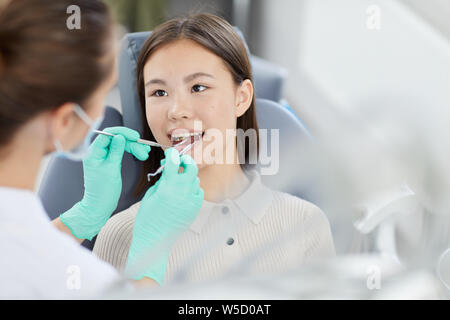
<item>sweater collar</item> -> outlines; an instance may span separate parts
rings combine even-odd
[[[258,224],[265,215],[267,207],[272,203],[273,197],[271,190],[264,185],[261,181],[261,178],[259,174],[256,170],[251,170],[246,173],[250,181],[249,185],[245,191],[235,199],[226,199],[220,203],[210,202],[205,200],[195,221],[190,225],[190,230],[200,234],[203,227],[206,223],[213,210],[217,208],[229,207],[233,205],[242,213],[250,219],[254,224]]]

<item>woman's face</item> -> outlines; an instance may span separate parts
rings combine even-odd
[[[225,65],[222,59],[195,42],[187,39],[174,41],[159,48],[150,56],[143,69],[145,88],[146,114],[148,125],[158,143],[165,145],[173,145],[188,134],[195,136],[182,145],[183,147],[198,138],[199,139],[192,150],[187,153],[194,157],[199,167],[205,166],[205,153],[214,157],[221,157],[220,150],[224,153],[226,148],[235,147],[233,138],[226,141],[227,129],[235,129],[237,117],[243,114],[250,106],[253,93],[253,89],[249,80],[244,81],[243,85],[237,85],[233,80],[232,75]],[[176,148],[182,150],[181,144]],[[199,159],[199,154],[204,156]]]

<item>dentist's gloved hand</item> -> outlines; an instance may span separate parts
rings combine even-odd
[[[81,201],[74,205],[71,209],[60,215],[60,219],[71,231],[76,238],[90,240],[97,234],[107,221],[117,206],[122,190],[121,167],[124,150],[130,153],[143,162],[149,158],[150,147],[136,142],[139,138],[139,133],[131,129],[123,127],[112,127],[104,129],[105,132],[117,135],[113,137],[102,135],[97,136],[92,145],[91,143],[89,154],[83,161],[84,183],[84,195]]]
[[[200,186],[200,181],[198,177],[198,169],[193,159],[187,155],[180,156],[175,147],[165,150],[165,166],[161,176],[157,183],[148,190],[142,200],[133,227],[133,237],[129,252],[126,270],[127,276],[132,279],[139,280],[145,277],[151,278],[161,284],[163,283],[170,251],[172,246],[178,238],[194,221],[203,204],[204,193]],[[184,172],[179,173],[180,166]]]

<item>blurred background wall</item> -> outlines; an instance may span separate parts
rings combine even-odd
[[[176,16],[199,12],[208,12],[220,15],[230,21],[233,19],[232,7],[233,9],[233,1],[221,0],[215,0],[211,1],[205,0],[119,0],[104,0],[110,5],[114,12],[118,21],[130,32],[145,31],[151,30],[157,25],[168,19]]]

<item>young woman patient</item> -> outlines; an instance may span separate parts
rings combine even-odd
[[[247,164],[252,155],[251,139],[247,139],[241,155],[238,139],[230,137],[229,133],[240,129],[257,134],[257,130],[251,69],[246,49],[242,40],[229,23],[215,15],[199,14],[184,18],[173,19],[157,27],[142,47],[137,66],[138,90],[144,122],[143,138],[156,141],[163,145],[174,145],[179,151],[189,142],[196,142],[189,152],[199,167],[198,175],[205,200],[196,220],[171,249],[165,276],[165,280],[183,279],[189,281],[197,281],[220,277],[233,272],[260,273],[277,272],[300,266],[313,258],[323,258],[335,256],[334,247],[328,220],[318,207],[297,197],[269,189],[261,183],[259,174]],[[93,252],[120,270],[124,271],[132,238],[133,224],[140,202],[112,217],[99,233]],[[157,170],[164,155],[162,150],[153,147],[145,167],[145,171],[138,187],[138,194],[156,182],[157,176],[148,184],[146,174]],[[245,163],[239,160],[239,155],[246,159]]]

